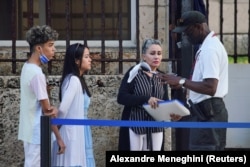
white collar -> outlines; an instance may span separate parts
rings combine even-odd
[[[128,80],[126,81],[129,83],[135,78],[138,73],[139,69],[144,69],[142,70],[147,71],[153,74],[157,74],[159,72],[155,71],[152,71],[151,68],[146,62],[143,61],[141,62],[133,67],[134,68],[130,71]]]

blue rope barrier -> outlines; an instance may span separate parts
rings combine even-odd
[[[60,119],[56,118],[58,119],[51,119],[51,124],[60,125],[82,125],[103,126],[112,126],[133,127],[163,127],[168,128],[166,127],[179,128],[250,128],[250,122],[169,122],[149,121],[139,121],[109,120],[105,120],[85,119]]]

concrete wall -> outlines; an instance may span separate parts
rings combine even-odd
[[[223,41],[227,50],[229,55],[234,55],[234,34],[233,36],[235,25],[236,24],[236,26],[238,35],[236,36],[237,42],[237,54],[242,55],[247,55],[248,51],[248,37],[249,21],[249,17],[248,13],[249,9],[249,1],[247,0],[238,0],[237,3],[237,24],[236,22],[235,24],[234,12],[235,8],[234,4],[234,0],[226,0],[224,1],[223,2],[223,30],[222,28],[223,34]],[[209,23],[210,29],[214,31],[218,34],[219,34],[220,30],[220,22],[221,24],[220,15],[220,0],[209,0]]]
[[[225,103],[226,103],[229,115],[229,122],[250,122],[250,114],[249,109],[250,105],[249,101],[250,97],[250,92],[249,88],[250,78],[249,74],[250,72],[250,65],[246,64],[245,65],[241,64],[242,65],[236,64],[230,64],[229,67],[229,92],[225,99]],[[226,147],[229,148],[250,148],[250,129],[248,128],[229,128],[227,131],[227,143]]]
[[[239,33],[247,33],[248,31],[248,19],[249,1],[247,0],[237,0],[237,21],[238,19],[237,29]],[[223,1],[223,32],[226,33],[233,33],[234,29],[234,23],[235,25],[234,18],[234,0],[227,0]],[[209,24],[212,29],[218,33],[219,32],[220,18],[220,0],[209,0]]]

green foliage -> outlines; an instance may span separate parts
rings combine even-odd
[[[249,64],[248,61],[248,57],[246,56],[238,56],[237,59],[237,64]],[[229,56],[228,58],[229,62],[229,64],[234,64],[234,60],[233,56]]]

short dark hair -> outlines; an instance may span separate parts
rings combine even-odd
[[[50,40],[57,40],[59,35],[56,30],[53,30],[50,26],[46,25],[41,25],[43,26],[34,26],[29,29],[26,33],[26,39],[30,46],[30,50],[32,51],[33,47],[38,44],[43,44],[49,41]]]

